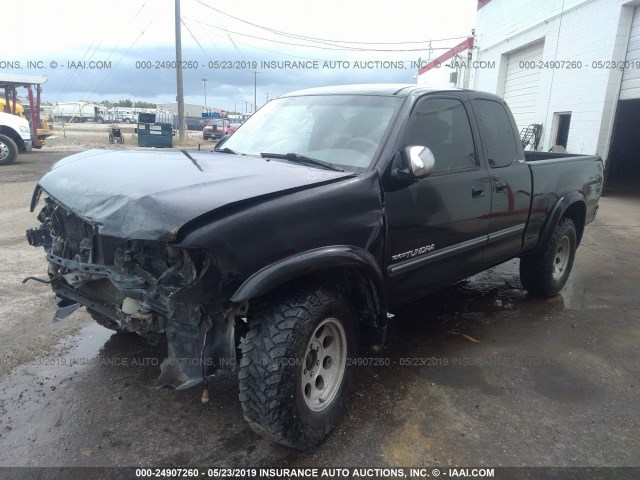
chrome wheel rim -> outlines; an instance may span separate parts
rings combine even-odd
[[[564,236],[560,241],[557,248],[554,259],[553,264],[553,276],[554,280],[559,280],[564,274],[566,270],[567,266],[569,262],[570,252],[570,241],[568,237]]]
[[[0,160],[5,160],[9,155],[9,150],[8,146],[4,143],[0,142]]]
[[[311,336],[305,351],[301,371],[301,383],[302,393],[305,403],[310,410],[317,412],[324,410],[334,401],[339,392],[346,369],[347,349],[346,333],[341,323],[336,318],[327,318],[319,324]]]

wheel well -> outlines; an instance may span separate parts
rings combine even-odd
[[[357,316],[359,325],[374,328],[380,328],[385,326],[384,310],[382,294],[377,287],[375,282],[364,272],[356,268],[337,267],[317,271],[312,274],[299,277],[275,288],[260,297],[249,300],[250,310],[252,303],[259,303],[273,295],[274,291],[282,291],[294,289],[303,284],[313,284],[338,285],[341,290],[350,301],[353,307],[354,314]]]
[[[4,126],[0,126],[0,133],[12,139],[16,144],[19,150],[22,151],[25,149],[24,143],[21,137],[16,131],[9,127]]]
[[[586,220],[586,207],[584,203],[579,201],[570,205],[564,213],[561,221],[565,218],[570,218],[573,222],[576,228],[577,240],[577,244],[579,245],[583,234]]]
[[[380,327],[380,320],[382,309],[382,304],[380,300],[380,293],[372,279],[366,274],[360,270],[353,268],[337,268],[319,272],[315,275],[317,280],[326,283],[331,283],[338,284],[341,289],[350,300],[353,306],[354,312],[357,316],[359,321],[373,327]]]

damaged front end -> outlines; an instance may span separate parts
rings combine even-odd
[[[203,296],[203,279],[215,270],[210,253],[202,249],[178,249],[164,242],[147,240],[127,240],[100,234],[98,226],[89,223],[48,196],[38,216],[41,226],[26,231],[30,245],[44,247],[48,263],[49,282],[57,297],[58,309],[53,321],[60,320],[81,306],[85,306],[94,319],[107,328],[138,333],[154,344],[166,335],[168,355],[161,366],[161,373],[156,383],[157,387],[170,386],[180,389],[188,388],[207,380],[211,376],[234,370],[236,362],[236,316],[244,314],[237,309],[225,312],[222,301],[217,302]]]

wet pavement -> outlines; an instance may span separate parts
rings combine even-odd
[[[379,355],[363,354],[347,414],[334,433],[318,448],[302,453],[271,444],[252,432],[243,420],[235,378],[224,379],[211,387],[211,401],[203,406],[198,388],[183,392],[153,389],[164,352],[131,335],[116,334],[93,323],[84,312],[51,327],[48,318],[53,302],[45,287],[2,283],[3,293],[38,301],[21,303],[25,322],[29,321],[56,335],[50,343],[34,346],[21,336],[11,351],[13,360],[0,377],[0,466],[214,466],[219,467],[452,466],[640,466],[640,299],[640,264],[636,253],[640,232],[639,197],[604,197],[597,222],[587,228],[569,284],[560,296],[545,300],[529,298],[519,285],[516,259],[394,312],[386,349]],[[29,178],[22,167],[17,169],[27,203],[37,175]],[[44,259],[27,257],[28,271],[45,271]],[[3,348],[11,348],[12,329],[3,330]]]

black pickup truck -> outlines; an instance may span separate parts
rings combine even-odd
[[[316,445],[333,429],[343,412],[354,375],[354,359],[360,348],[381,349],[390,312],[399,305],[518,256],[523,287],[535,296],[556,296],[567,281],[585,226],[595,218],[603,180],[603,165],[600,157],[524,152],[511,113],[503,100],[491,94],[462,90],[436,90],[414,85],[363,85],[312,89],[285,95],[266,104],[213,152],[89,151],[62,159],[41,179],[33,195],[32,212],[45,192],[44,206],[37,217],[41,225],[26,232],[30,245],[45,247],[50,283],[58,299],[57,320],[81,305],[103,326],[122,332],[136,332],[151,341],[166,341],[168,352],[156,385],[187,388],[230,372],[238,373],[240,398],[245,417],[255,431],[276,442],[302,449]]]

